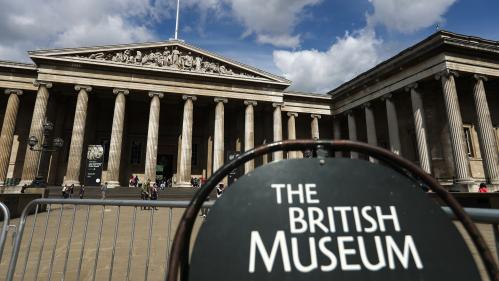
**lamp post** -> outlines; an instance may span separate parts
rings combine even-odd
[[[40,155],[38,161],[37,174],[31,186],[37,186],[42,187],[46,186],[46,182],[45,178],[46,172],[46,164],[45,157],[50,156],[51,153],[56,151],[64,145],[64,142],[62,138],[58,137],[52,138],[51,134],[54,128],[54,124],[46,119],[43,124],[43,137],[41,145],[38,145],[39,141],[36,136],[30,136],[28,141],[29,149],[33,151],[40,151]],[[48,156],[46,152],[49,152]]]

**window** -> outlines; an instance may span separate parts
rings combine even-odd
[[[142,155],[142,143],[139,141],[132,141],[131,148],[131,152],[130,163],[133,164],[139,164],[141,163]]]
[[[467,125],[465,125],[464,128],[464,132],[466,149],[467,155],[470,157],[475,157],[475,153],[473,145],[472,137],[472,133],[471,126]]]

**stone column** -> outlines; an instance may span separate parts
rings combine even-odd
[[[288,140],[296,140],[296,125],[295,118],[299,117],[298,116],[298,113],[292,112],[287,112],[288,120],[288,127],[287,125],[288,131]],[[288,154],[288,159],[292,159],[297,158],[296,151],[289,151]]]
[[[216,104],[215,111],[214,139],[214,143],[213,168],[213,172],[217,171],[224,163],[224,140],[225,142],[224,135],[224,104],[227,103],[227,99],[221,98],[215,98],[214,100]]]
[[[146,151],[145,174],[145,180],[150,180],[151,184],[155,183],[156,177],[157,156],[158,136],[159,129],[160,109],[160,100],[164,95],[163,93],[155,92],[149,92],[149,97],[151,97],[149,117],[148,127],[147,144]]]
[[[477,117],[477,121],[481,153],[483,160],[487,178],[490,183],[495,185],[499,185],[499,165],[498,152],[495,133],[492,123],[489,109],[486,97],[486,94],[484,85],[484,81],[487,81],[487,78],[483,76],[474,74],[476,80],[473,93]]]
[[[9,96],[2,126],[0,138],[0,185],[4,185],[6,179],[12,147],[15,128],[17,116],[19,105],[19,96],[23,94],[23,90],[11,89],[6,89],[5,94],[9,95]]]
[[[75,89],[78,93],[71,139],[67,169],[63,184],[72,185],[70,184],[80,185],[79,180],[82,156],[87,111],[88,103],[88,94],[92,89],[90,86],[76,85]]]
[[[320,138],[319,131],[319,126],[318,121],[321,117],[321,115],[315,114],[311,114],[312,121],[311,122],[311,135],[312,139],[318,139]]]
[[[197,98],[194,96],[183,95],[183,100],[185,100],[184,107],[183,115],[182,138],[181,162],[180,165],[180,185],[185,186],[190,186],[191,173],[192,143],[193,116],[193,103]]]
[[[415,130],[416,140],[417,144],[418,156],[421,168],[425,171],[430,174],[431,172],[431,163],[430,154],[427,141],[427,129],[425,119],[424,109],[423,102],[421,95],[417,90],[418,84],[414,83],[406,87],[404,90],[410,92],[411,98],[412,107]]]
[[[38,86],[38,90],[37,94],[31,122],[30,131],[28,136],[35,136],[41,143],[43,140],[43,124],[45,117],[49,97],[49,93],[48,89],[52,87],[52,83],[48,82],[36,81],[34,86]],[[36,176],[40,154],[40,151],[34,151],[30,150],[28,145],[25,157],[24,162],[22,174],[22,179],[19,185],[21,186],[25,184],[30,185]]]
[[[355,116],[354,112],[351,110],[350,110],[348,111],[347,112],[348,128],[349,136],[349,140],[353,141],[357,141],[357,132]],[[358,159],[359,157],[358,153],[356,152],[350,152],[350,158],[353,159]]]
[[[274,110],[273,113],[273,142],[282,141],[282,117],[281,110],[282,104],[280,103],[273,103]],[[273,161],[278,161],[283,159],[283,151],[273,152]]]
[[[125,109],[125,105],[126,101],[125,96],[129,94],[129,90],[123,89],[113,89],[113,94],[116,94],[112,128],[108,160],[107,171],[108,187],[112,188],[120,186],[119,179],[119,173],[122,148],[123,131],[124,125]]]
[[[366,124],[367,138],[368,144],[372,145],[377,146],[377,138],[375,124],[375,119],[374,114],[371,103],[366,103],[365,105],[364,103],[365,118]],[[372,162],[376,162],[375,158],[369,157],[369,161]]]
[[[387,117],[388,126],[389,140],[390,150],[397,155],[401,155],[401,147],[400,140],[398,123],[398,119],[395,105],[392,99],[392,94],[387,95],[383,97],[384,102],[385,101]]]
[[[334,117],[333,115],[333,139],[336,140],[341,140],[341,128],[340,117],[339,115],[335,115]],[[335,151],[334,155],[336,156],[334,157],[342,157],[342,152],[340,151]]]
[[[468,157],[466,152],[466,148],[463,125],[455,82],[455,77],[457,73],[450,71],[444,71],[436,76],[436,80],[441,80],[446,112],[448,121],[451,144],[456,172],[456,183],[461,184],[465,184],[474,182],[472,181]]]
[[[258,103],[255,101],[247,100],[243,102],[246,106],[245,113],[245,135],[244,144],[245,152],[254,148],[254,107]],[[245,174],[253,170],[254,170],[254,160],[249,160],[251,161],[246,162],[244,166],[244,170]]]

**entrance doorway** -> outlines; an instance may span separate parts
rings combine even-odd
[[[159,181],[166,180],[172,177],[173,175],[173,169],[172,165],[173,161],[173,155],[167,154],[160,154],[162,155],[158,155],[157,161],[156,172],[156,180]]]

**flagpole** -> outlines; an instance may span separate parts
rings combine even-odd
[[[178,38],[178,32],[179,16],[179,4],[180,0],[177,0],[177,9],[176,20],[175,35],[174,39],[177,40]]]

